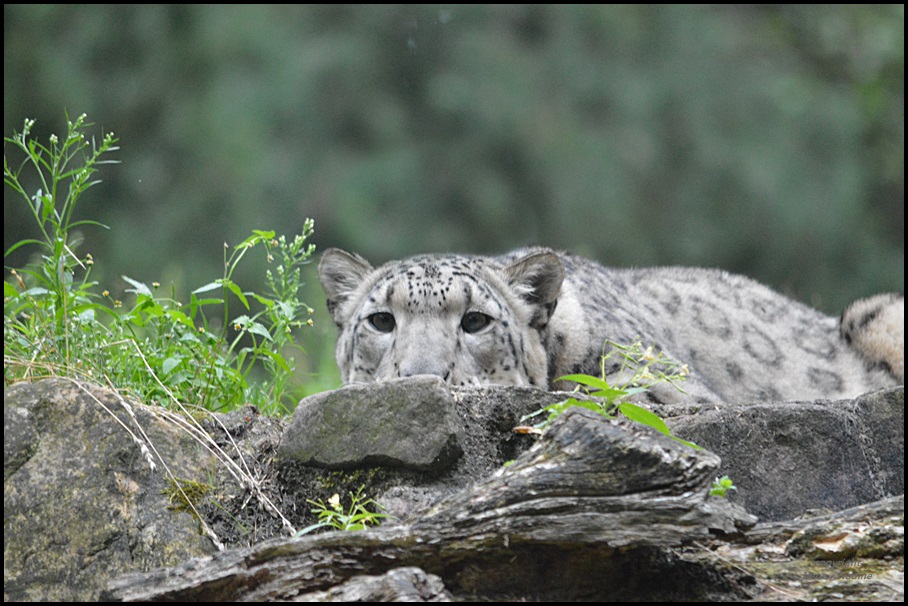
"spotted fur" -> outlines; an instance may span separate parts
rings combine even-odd
[[[543,248],[527,248],[496,257],[456,255],[423,255],[374,267],[357,255],[331,248],[323,256],[318,269],[330,311],[339,330],[336,355],[344,383],[377,381],[421,374],[436,375],[455,385],[507,384],[552,387],[555,378],[577,372],[597,375],[606,340],[623,343],[639,339],[691,368],[685,397],[670,389],[657,390],[651,395],[662,402],[687,397],[703,403],[747,399],[781,400],[848,397],[903,381],[904,329],[902,295],[892,295],[855,308],[839,322],[747,278],[718,270],[669,267],[638,269],[607,268],[584,258]]]

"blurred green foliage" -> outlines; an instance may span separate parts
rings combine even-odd
[[[612,265],[684,264],[718,266],[750,275],[832,314],[856,297],[904,287],[904,5],[635,6],[475,5],[4,5],[4,133],[8,136],[29,116],[48,133],[64,130],[63,114],[89,113],[101,132],[113,131],[120,140],[122,165],[101,170],[103,183],[82,202],[81,213],[112,228],[87,230],[85,247],[97,260],[94,277],[112,290],[125,288],[121,274],[186,289],[219,272],[223,242],[236,245],[253,229],[281,226],[296,234],[307,216],[316,220],[316,245],[346,247],[377,261],[427,251],[500,252],[529,242],[567,248]],[[10,203],[4,192],[4,247],[29,235],[26,209]],[[330,365],[330,348],[304,343],[318,365]],[[321,312],[323,337],[330,342],[330,320]]]

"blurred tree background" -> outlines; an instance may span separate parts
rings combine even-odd
[[[180,294],[220,276],[223,243],[237,244],[254,229],[274,229],[291,236],[312,216],[319,248],[344,247],[377,262],[426,251],[501,252],[530,242],[570,249],[612,265],[678,264],[716,266],[747,274],[834,315],[853,298],[904,287],[904,5],[629,6],[479,5],[4,5],[4,136],[21,129],[24,118],[36,118],[39,138],[65,131],[64,110],[96,122],[97,135],[112,130],[120,140],[119,165],[102,167],[103,183],[85,196],[77,217],[96,219],[112,229],[87,228],[82,250],[95,256],[94,277],[113,292],[127,287],[120,276],[175,285]],[[311,354],[309,372],[330,372],[333,332],[312,273],[308,303],[318,310],[316,332],[301,339]],[[35,234],[27,210],[4,190],[4,247]],[[238,280],[259,290],[262,268],[256,267]],[[27,262],[25,247],[6,259],[7,270]]]

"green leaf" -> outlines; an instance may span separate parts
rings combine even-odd
[[[235,249],[242,249],[251,247],[258,243],[266,240],[270,240],[274,238],[275,232],[273,231],[252,230],[254,235],[248,237],[242,242],[235,247]]]
[[[80,320],[84,324],[88,324],[95,321],[95,308],[89,308],[77,314]]]
[[[51,291],[49,289],[42,287],[32,287],[27,290],[22,294],[32,297],[41,297],[50,294]],[[43,279],[42,281],[46,283]]]
[[[249,304],[244,294],[238,285],[231,280],[220,280],[221,284],[225,286],[239,298],[242,303],[247,310],[249,309]]]
[[[163,374],[166,376],[170,374],[173,369],[177,367],[183,362],[183,358],[178,356],[173,356],[165,359],[162,365]]]
[[[224,300],[220,298],[212,298],[198,299],[195,294],[191,294],[190,306],[191,312],[191,316],[195,317],[194,316],[195,312],[201,307],[207,305],[222,305],[224,302]]]
[[[265,326],[257,322],[253,322],[248,324],[245,328],[251,333],[261,336],[269,341],[274,341],[270,333]]]
[[[192,294],[197,294],[207,292],[221,288],[220,281],[215,281],[207,284],[192,291]]]
[[[628,418],[634,421],[652,428],[669,437],[674,440],[698,450],[703,449],[694,443],[672,435],[670,429],[659,416],[644,408],[627,402],[619,404],[619,410]]]
[[[257,300],[257,301],[265,306],[269,309],[275,305],[275,301],[269,298],[263,296],[256,293],[251,293],[251,296]]]
[[[7,256],[14,251],[20,247],[27,244],[36,244],[41,245],[45,244],[41,241],[33,239],[27,239],[19,241],[14,244],[5,252],[5,256]]]
[[[562,411],[572,407],[578,407],[587,409],[599,413],[603,410],[601,405],[597,402],[586,400],[579,400],[571,398],[566,401]]]
[[[186,314],[178,310],[168,309],[166,313],[174,320],[179,323],[189,328],[194,328],[194,324]]]
[[[573,374],[560,377],[555,381],[571,381],[580,384],[605,390],[609,390],[613,388],[603,379],[589,375],[583,374]]]
[[[590,395],[603,398],[609,402],[613,402],[619,398],[623,398],[629,395],[627,391],[620,389],[613,388],[606,390],[599,390],[590,392]]]
[[[281,301],[277,301],[276,306],[283,318],[288,321],[292,321],[294,317],[295,313],[295,306],[289,302]]]
[[[266,349],[262,349],[258,350],[258,354],[263,354],[267,356],[284,371],[290,373],[293,369],[289,366],[284,358],[279,354],[277,354]]]
[[[297,538],[301,536],[309,533],[316,529],[330,526],[331,525],[323,521],[318,523],[314,524],[300,530],[294,535],[294,538]]]
[[[627,402],[619,404],[619,410],[628,418],[642,424],[653,428],[667,436],[671,435],[670,429],[659,416],[646,409],[634,404]]]
[[[135,288],[131,289],[127,289],[127,292],[134,292],[138,294],[146,295],[149,297],[153,297],[152,292],[146,285],[142,283],[132,279],[124,275],[120,276],[127,282]]]

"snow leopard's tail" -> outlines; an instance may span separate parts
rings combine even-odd
[[[904,383],[904,298],[902,294],[888,293],[857,300],[843,312],[840,322],[840,331],[845,341],[875,365],[885,367],[900,383]]]

